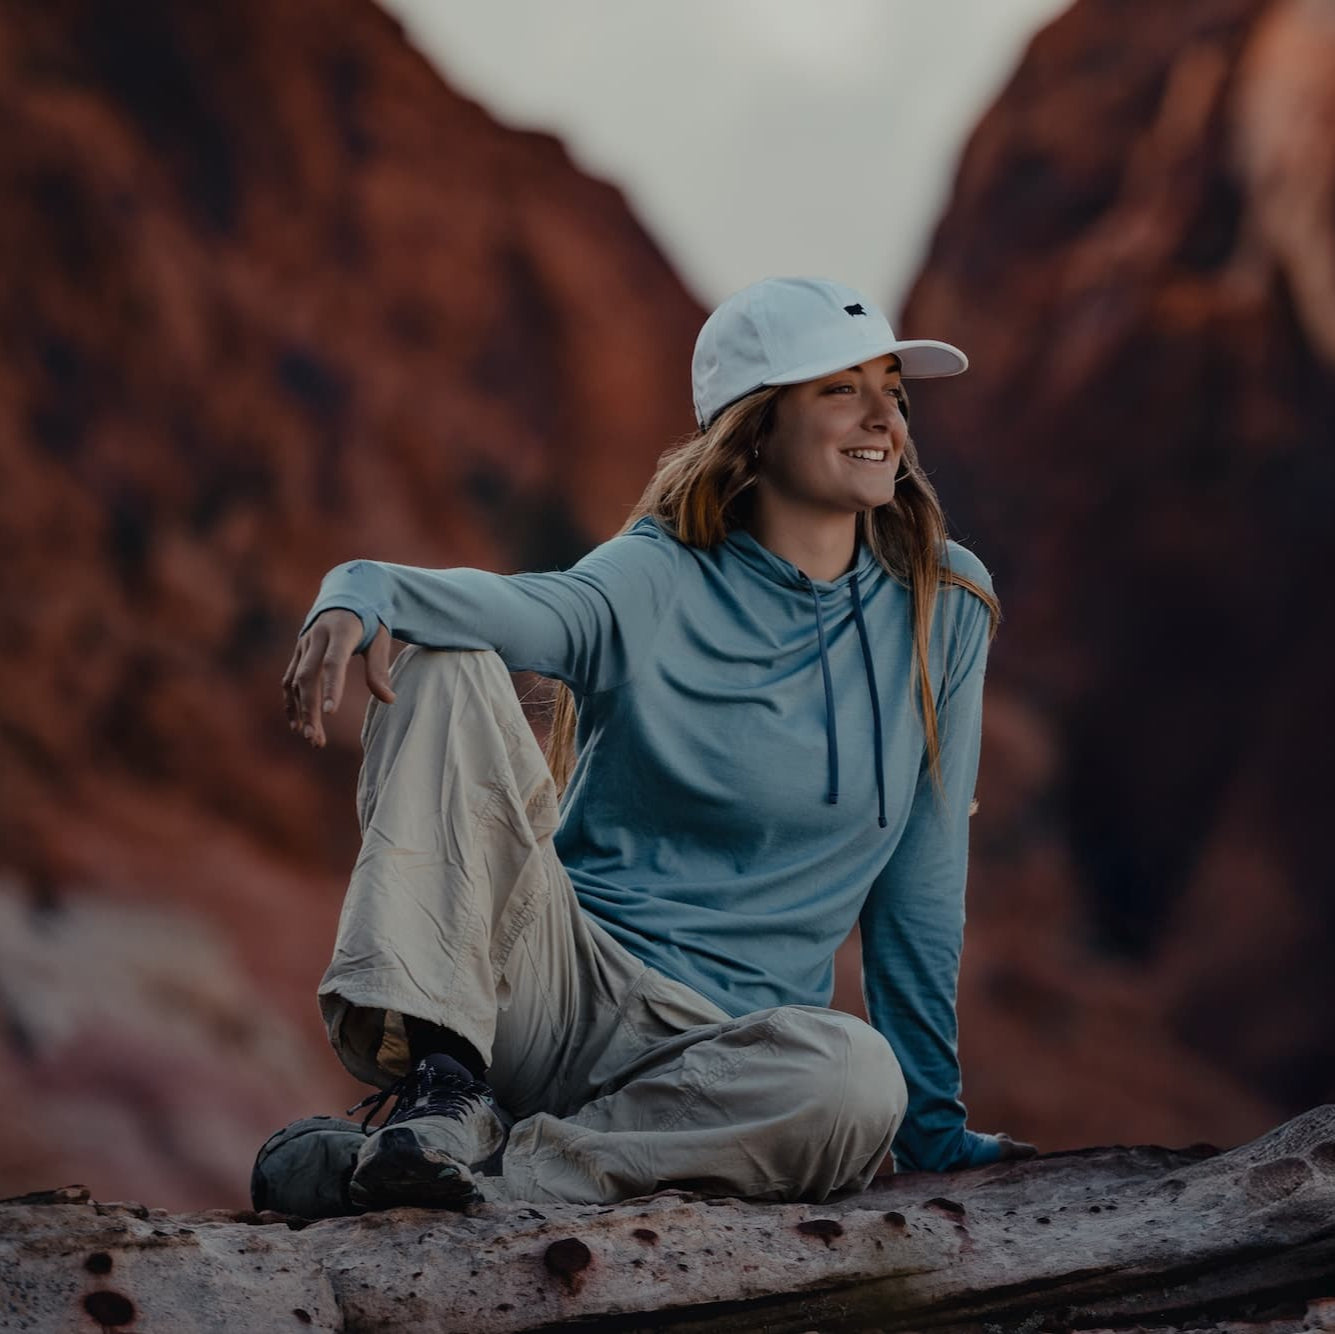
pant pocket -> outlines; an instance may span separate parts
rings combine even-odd
[[[647,967],[635,984],[623,1009],[623,1023],[642,1039],[649,1042],[657,1042],[700,1027],[726,1021],[732,1017],[718,1006],[688,986],[651,967]]]
[[[600,1065],[600,1084],[603,1092],[619,1087],[645,1069],[676,1057],[701,1038],[701,1029],[712,1029],[732,1019],[725,1011],[687,986],[650,967],[642,972],[629,991],[619,1014],[617,1051],[609,1051]]]

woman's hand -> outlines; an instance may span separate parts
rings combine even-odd
[[[324,748],[326,741],[322,716],[335,712],[341,702],[348,664],[363,634],[361,618],[348,610],[334,609],[321,613],[299,639],[282,680],[285,706],[290,730],[300,731],[313,747]],[[390,635],[383,623],[364,655],[365,679],[372,695],[388,705],[396,698],[389,681]]]
[[[995,1135],[1001,1146],[1000,1161],[1023,1159],[1034,1157],[1038,1151],[1035,1145],[1028,1143],[1014,1140],[1010,1135],[1004,1132],[1000,1132]]]

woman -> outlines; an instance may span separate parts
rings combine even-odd
[[[985,567],[952,541],[909,436],[903,378],[958,374],[968,361],[947,343],[899,340],[867,298],[838,283],[770,278],[729,297],[701,328],[692,366],[699,434],[666,454],[624,530],[565,572],[511,575],[352,562],[328,574],[284,679],[290,726],[322,747],[322,715],[338,709],[350,656],[363,653],[370,691],[358,803],[364,838],[319,999],[332,1042],[348,1069],[398,1102],[374,1133],[313,1127],[344,1139],[320,1151],[345,1174],[349,1206],[454,1205],[472,1198],[608,1202],[674,1185],[751,1198],[814,1199],[867,1185],[892,1144],[899,1168],[946,1171],[1034,1153],[1033,1146],[966,1130],[956,1053],[955,994],[986,649],[999,612]],[[860,922],[869,1024],[828,1009],[836,947]],[[509,681],[513,670],[532,670],[563,683],[544,762]],[[415,644],[388,666],[390,635]]]

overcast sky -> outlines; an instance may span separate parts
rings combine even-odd
[[[837,278],[865,291],[894,317],[923,254],[968,132],[1008,78],[1032,33],[1063,9],[1069,0],[381,0],[455,88],[483,104],[502,123],[554,131],[584,171],[617,184],[686,284],[707,307],[754,279],[771,274],[810,274]]]

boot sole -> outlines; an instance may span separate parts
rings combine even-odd
[[[482,1198],[468,1167],[445,1154],[421,1146],[411,1130],[393,1128],[379,1132],[366,1157],[357,1164],[348,1187],[348,1194],[353,1204],[362,1209],[381,1209],[403,1206],[449,1209],[459,1209]]]

